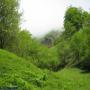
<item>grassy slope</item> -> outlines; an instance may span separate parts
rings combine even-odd
[[[13,54],[3,50],[0,50],[0,90],[14,90],[16,89],[14,88],[19,88],[15,90],[89,90],[90,90],[90,74],[88,73],[80,73],[83,72],[77,69],[64,69],[60,71],[55,73],[56,72],[46,71],[48,70],[43,70],[43,71],[31,64],[30,61],[27,61],[21,58],[20,58]]]
[[[11,90],[10,88],[17,88],[17,86],[19,90],[24,90],[22,89],[27,90],[31,90],[33,89],[33,85],[37,87],[42,87],[44,83],[45,74],[38,68],[31,64],[30,61],[27,61],[21,58],[20,58],[13,54],[3,50],[0,50],[0,86],[1,88],[5,88],[5,89],[6,90],[7,90],[6,88],[8,88]]]

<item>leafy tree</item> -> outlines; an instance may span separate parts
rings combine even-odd
[[[16,37],[16,33],[17,33],[19,29],[20,15],[18,11],[18,4],[19,6],[18,0],[1,0],[0,3],[0,48],[6,48],[8,45],[9,47],[13,45],[11,44],[14,43]]]
[[[79,63],[79,67],[83,68],[84,67],[85,68],[86,66],[87,70],[90,66],[90,31],[88,27],[85,27],[82,29],[72,37],[71,44],[70,43],[73,54],[73,61],[74,65],[78,65]]]
[[[68,36],[66,37],[69,37],[73,35],[74,32],[75,34],[75,32],[80,30],[81,27],[82,29],[83,23],[83,10],[80,8],[73,7],[69,7],[66,12],[65,15],[64,26],[66,35]]]
[[[74,7],[70,7],[66,12],[65,16],[64,25],[65,31],[63,31],[63,32],[60,36],[58,45],[57,45],[59,56],[59,65],[56,67],[60,69],[61,67],[70,66],[80,66],[78,67],[83,68],[90,69],[89,66],[90,68],[90,14],[88,12],[84,11],[83,10],[79,8],[79,9]]]
[[[23,30],[19,32],[18,37],[18,43],[17,50],[18,48],[17,53],[17,54],[23,57],[24,57],[28,56],[30,51],[31,47],[32,40],[31,35],[29,32],[30,31],[24,30]]]

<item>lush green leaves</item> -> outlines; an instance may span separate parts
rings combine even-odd
[[[16,37],[17,35],[15,34],[17,34],[19,29],[20,15],[18,11],[18,0],[10,0],[12,1],[8,0],[1,0],[0,3],[0,48],[4,48],[4,49],[8,47],[8,49],[11,49],[9,47],[12,46],[13,42],[15,44],[17,38]]]

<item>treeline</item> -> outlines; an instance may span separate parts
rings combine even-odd
[[[16,54],[21,57],[26,58],[26,59],[31,61],[31,62],[39,67],[44,69],[45,68],[55,71],[67,66],[78,66],[81,68],[90,69],[89,66],[90,68],[90,14],[87,12],[79,8],[71,7],[68,8],[65,14],[64,23],[64,28],[63,32],[57,31],[55,32],[53,31],[49,33],[41,39],[37,40],[36,38],[32,38],[32,36],[29,31],[25,30],[21,30],[20,25],[20,19],[21,15],[18,10],[19,8],[19,1],[17,0],[11,0],[13,1],[7,0],[4,0],[0,1],[0,48],[3,49],[7,50]]]
[[[0,48],[3,49],[7,50],[16,54],[21,57],[26,58],[26,59],[31,61],[33,63],[39,67],[43,68],[47,68],[51,69],[56,65],[58,61],[57,56],[54,57],[56,50],[55,48],[55,50],[53,49],[49,50],[47,46],[41,44],[37,39],[33,38],[32,37],[32,36],[29,31],[25,30],[22,30],[20,27],[20,21],[21,13],[19,13],[19,1],[17,0],[11,0],[13,1],[7,0],[4,0],[0,1]]]
[[[62,34],[57,42],[59,56],[60,60],[60,64],[59,64],[58,68],[61,67],[76,66],[81,67],[79,68],[90,70],[90,13],[89,13],[85,11],[80,8],[73,7],[69,7],[66,12],[65,14],[64,25],[65,30]]]
[[[57,57],[57,58],[53,60],[58,61],[57,64],[55,61],[53,64],[49,63],[48,64],[55,66],[50,68],[52,68],[52,70],[56,71],[61,69],[65,67],[78,67],[82,69],[90,70],[90,13],[83,10],[84,9],[73,7],[69,7],[66,12],[65,14],[64,21],[64,27],[62,32],[56,31],[52,31],[45,35],[44,38],[41,39],[41,43],[49,47],[48,50],[52,50],[50,49],[54,48],[54,50],[50,52],[54,52],[52,56],[54,56],[51,58]],[[50,59],[49,56],[48,58]],[[46,53],[45,51],[44,53]],[[47,68],[46,66],[45,68]]]

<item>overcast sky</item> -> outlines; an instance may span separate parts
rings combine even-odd
[[[21,0],[20,7],[20,11],[24,12],[23,13],[22,19],[22,23],[21,27],[24,28],[25,28],[31,32],[33,36],[37,36],[42,35],[46,33],[51,30],[56,29],[63,27],[63,23],[64,17],[65,12],[68,6],[73,5],[71,6],[81,7],[86,10],[89,10],[90,6],[90,0]]]

